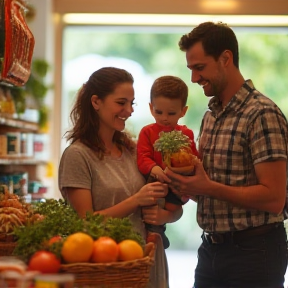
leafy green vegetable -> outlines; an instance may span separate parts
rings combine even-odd
[[[165,132],[163,131],[159,133],[159,139],[156,140],[154,144],[154,148],[155,150],[160,152],[163,154],[168,153],[166,154],[171,154],[177,152],[181,149],[183,148],[187,148],[191,145],[191,141],[189,137],[186,135],[181,132],[183,131],[174,130],[170,132]]]
[[[134,240],[140,244],[140,245],[144,246],[145,243],[141,235],[137,233],[133,230],[133,227],[131,221],[127,218],[113,218],[109,217],[111,218],[107,218],[105,225],[106,232],[108,236],[112,238],[118,243],[122,241],[122,240],[129,239]]]

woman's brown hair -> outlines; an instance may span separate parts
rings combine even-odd
[[[103,159],[106,150],[104,143],[98,134],[99,128],[99,116],[95,111],[91,103],[91,98],[93,95],[97,95],[99,99],[104,100],[109,94],[113,93],[116,88],[119,84],[128,83],[134,84],[133,76],[128,72],[126,70],[113,67],[105,67],[96,71],[91,75],[86,83],[82,86],[78,92],[76,101],[70,113],[70,118],[73,125],[73,128],[67,132],[66,139],[72,143],[78,140],[96,152],[99,159]],[[127,132],[115,131],[113,138],[113,140],[121,151],[124,145],[129,151],[134,152],[135,148],[135,143]]]

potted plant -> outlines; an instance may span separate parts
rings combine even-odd
[[[37,110],[39,114],[38,120],[39,128],[44,129],[47,123],[49,110],[45,102],[45,98],[48,91],[53,86],[46,84],[46,76],[50,68],[49,64],[46,60],[42,59],[34,59],[32,62],[31,73],[29,78],[24,87],[12,87],[11,92],[14,99],[17,114],[21,117],[21,116],[28,108]]]

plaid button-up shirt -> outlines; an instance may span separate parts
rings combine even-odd
[[[213,97],[209,103],[209,109],[203,117],[199,139],[199,152],[206,172],[211,180],[227,185],[234,186],[249,186],[258,184],[254,166],[255,164],[266,161],[283,160],[287,159],[288,143],[287,121],[279,108],[269,99],[255,89],[251,80],[247,80],[240,89],[233,97],[226,107],[223,109],[217,97]],[[219,232],[240,230],[269,223],[282,221],[284,218],[283,214],[278,215],[266,212],[238,207],[228,202],[219,200],[206,196],[198,196],[197,219],[199,225],[205,232]]]

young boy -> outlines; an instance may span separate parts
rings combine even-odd
[[[150,124],[142,128],[139,134],[137,145],[137,162],[139,170],[149,181],[156,181],[165,182],[169,180],[164,172],[165,167],[166,167],[162,160],[162,156],[160,152],[154,150],[153,145],[158,138],[161,131],[168,132],[175,130],[180,130],[191,139],[191,149],[194,155],[198,156],[198,152],[194,140],[194,133],[184,125],[179,125],[178,120],[185,115],[188,108],[186,105],[188,96],[188,88],[184,81],[177,77],[173,76],[162,76],[155,80],[151,88],[149,105],[151,113],[157,123]],[[183,202],[170,189],[165,199],[164,209],[171,213],[171,219],[173,219],[173,212],[179,209],[182,209]],[[169,247],[170,244],[168,239],[165,234],[165,223],[162,225],[157,225],[145,224],[148,231],[156,232],[161,235],[165,249]],[[172,223],[177,220],[171,220]]]

